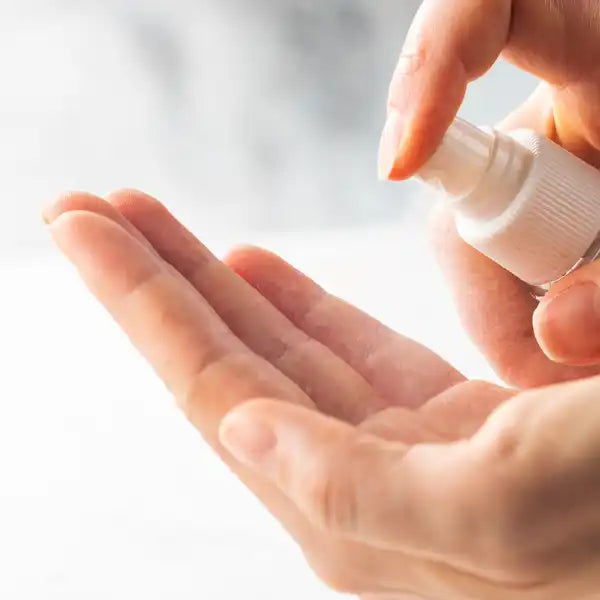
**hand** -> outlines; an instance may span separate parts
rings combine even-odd
[[[298,406],[262,399],[244,404],[226,417],[221,430],[222,440],[236,458],[270,479],[301,510],[305,517],[332,538],[362,543],[378,554],[377,562],[362,565],[363,587],[388,591],[384,598],[398,598],[406,591],[441,600],[464,600],[478,598],[489,600],[580,600],[600,597],[598,577],[600,562],[598,503],[600,497],[599,378],[525,392],[502,405],[470,439],[409,443],[384,441],[360,429]],[[470,391],[456,389],[457,396]],[[485,400],[485,392],[473,401]],[[396,565],[386,572],[385,564]]]
[[[112,194],[108,202],[87,194],[66,195],[44,212],[51,234],[65,255],[72,261],[91,290],[107,308],[171,390],[185,414],[221,456],[299,542],[313,567],[332,587],[359,592],[383,592],[415,587],[411,572],[436,578],[437,566],[407,553],[334,535],[313,521],[279,487],[232,457],[219,441],[219,426],[226,413],[252,398],[276,398],[284,405],[303,407],[310,413],[327,415],[366,435],[412,444],[423,441],[440,442],[469,438],[511,392],[478,382],[469,382],[439,357],[330,295],[280,259],[264,251],[248,248],[232,253],[226,265],[216,259],[156,201],[135,191]]]
[[[598,379],[528,392],[511,400],[513,392],[482,383],[468,382],[438,357],[329,295],[277,257],[258,249],[243,249],[229,256],[229,267],[217,260],[156,201],[136,192],[120,192],[106,201],[82,193],[64,197],[45,212],[55,241],[176,396],[186,416],[298,541],[318,574],[334,588],[361,594],[370,600],[401,600],[409,594],[446,600],[512,598],[529,600],[585,597],[594,590],[598,556],[598,410]]]
[[[501,129],[529,128],[547,136],[595,166],[600,168],[600,70],[596,69],[600,55],[600,16],[596,3],[577,0],[567,2],[534,0],[425,0],[412,27],[390,88],[387,122],[381,143],[380,168],[383,177],[399,180],[414,174],[431,156],[461,104],[468,83],[484,74],[501,55],[544,80],[530,99],[499,125]],[[531,387],[600,373],[600,354],[600,263],[591,265],[564,279],[539,306],[524,284],[462,242],[457,235],[451,218],[442,211],[435,216],[433,235],[440,262],[448,278],[466,329],[505,381],[520,387]]]

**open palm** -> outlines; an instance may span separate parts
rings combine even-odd
[[[235,462],[218,442],[220,420],[235,406],[255,398],[275,398],[317,410],[376,435],[407,444],[454,441],[471,436],[497,406],[513,393],[481,382],[469,382],[434,353],[392,331],[360,311],[329,294],[279,258],[263,250],[247,248],[233,252],[225,263],[218,260],[157,201],[138,192],[124,191],[112,195],[108,201],[82,193],[67,195],[45,211],[55,242],[78,269],[85,282],[134,342],[175,396],[184,413],[221,456],[299,542],[313,568],[333,587],[361,594],[380,594],[397,589],[416,558],[328,535],[309,522],[277,488]],[[370,565],[369,581],[365,580],[365,565]]]

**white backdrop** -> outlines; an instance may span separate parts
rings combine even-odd
[[[102,194],[121,187],[138,187],[177,205],[187,220],[221,229],[308,230],[384,222],[402,215],[414,189],[410,184],[397,189],[377,184],[375,167],[379,134],[383,125],[388,82],[406,29],[419,0],[409,0],[225,0],[0,0],[0,191],[5,213],[0,221],[0,255],[28,252],[38,244],[38,205],[65,189],[84,189]],[[482,81],[472,87],[462,113],[477,123],[493,123],[530,92],[532,79],[501,63]]]

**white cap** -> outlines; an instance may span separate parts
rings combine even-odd
[[[455,210],[458,233],[466,242],[529,284],[542,285],[555,281],[571,270],[587,252],[600,233],[600,172],[549,140],[530,131],[520,130],[508,136],[492,130],[479,129],[461,120],[456,120],[450,128],[436,153],[417,177],[443,190]]]

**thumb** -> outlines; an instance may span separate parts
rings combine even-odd
[[[553,286],[552,290],[541,302],[534,315],[534,329],[538,341],[547,356],[556,362],[581,366],[595,364],[600,364],[600,262],[594,262],[574,272]]]
[[[388,548],[443,553],[451,548],[456,551],[458,539],[464,537],[454,524],[462,521],[456,514],[461,498],[463,511],[467,477],[459,459],[465,450],[463,445],[427,445],[408,447],[399,443],[392,443],[364,433],[353,427],[314,411],[289,406],[280,402],[259,400],[246,403],[234,410],[223,420],[220,430],[220,442],[241,462],[259,471],[273,482],[292,500],[311,522],[330,533]]]

